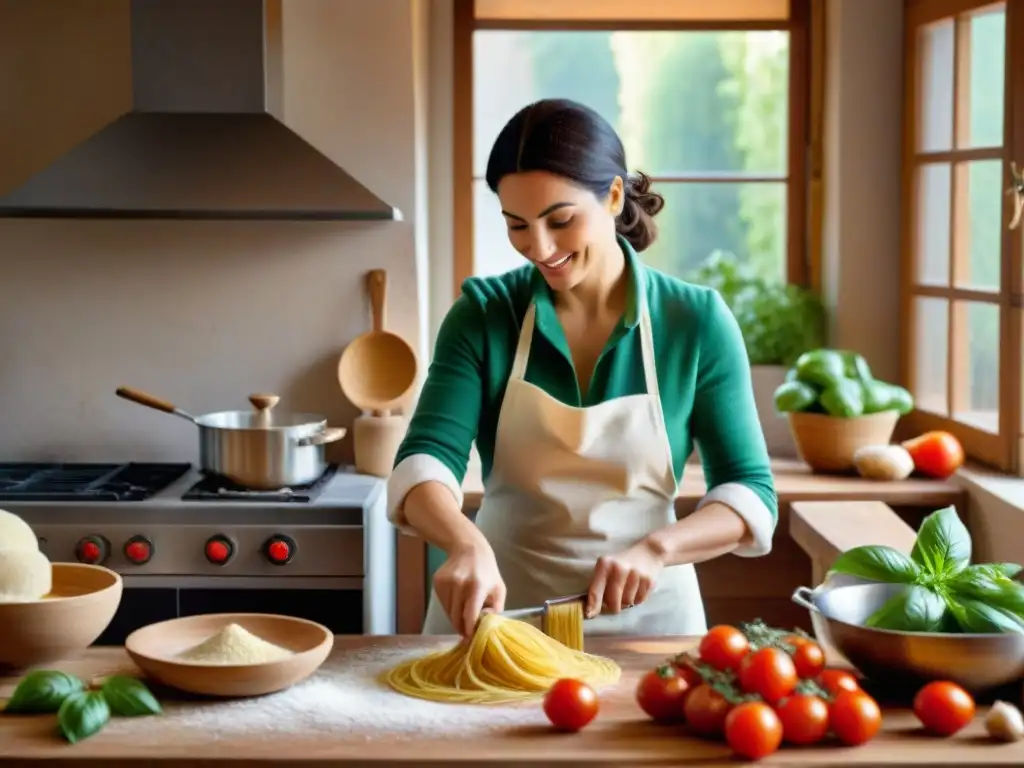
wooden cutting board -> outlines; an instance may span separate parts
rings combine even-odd
[[[230,760],[290,766],[362,763],[370,757],[400,765],[445,764],[466,760],[475,765],[568,764],[643,766],[732,762],[724,745],[688,737],[680,727],[650,724],[632,699],[637,678],[662,660],[696,644],[688,638],[593,639],[587,650],[613,657],[623,665],[624,675],[616,689],[603,693],[600,716],[580,734],[561,734],[549,729],[538,704],[514,707],[457,707],[405,699],[375,685],[371,673],[411,653],[420,653],[452,643],[414,636],[388,637],[338,636],[332,657],[316,676],[289,691],[253,700],[217,703],[185,699],[156,689],[166,713],[155,717],[114,720],[97,736],[72,746],[55,737],[53,716],[0,716],[0,760],[32,760],[34,765],[108,766],[154,764],[167,768],[211,765]],[[908,710],[889,706],[885,712],[884,731],[867,745],[855,748],[784,749],[764,762],[772,765],[853,764],[1024,764],[1024,742],[994,745],[984,737],[981,719],[950,740],[923,736]],[[133,669],[122,649],[92,649],[77,660],[54,666],[87,679]],[[9,696],[18,680],[0,677],[0,699]]]

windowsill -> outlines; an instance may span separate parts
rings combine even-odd
[[[969,492],[983,495],[1011,506],[1024,512],[1024,478],[1011,475],[981,466],[968,464],[956,474],[955,480],[966,488]]]

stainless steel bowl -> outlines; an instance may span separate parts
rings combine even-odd
[[[837,651],[866,677],[899,686],[917,686],[938,679],[954,681],[970,691],[991,689],[1024,676],[1024,633],[974,634],[916,633],[863,627],[867,618],[904,587],[896,584],[869,583],[837,586],[825,584],[814,590],[800,586],[791,597],[794,602],[809,610],[815,635],[819,642]]]

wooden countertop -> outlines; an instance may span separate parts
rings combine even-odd
[[[29,761],[34,765],[118,766],[143,764],[177,768],[222,764],[226,759],[261,765],[302,766],[380,762],[390,765],[450,764],[461,760],[480,765],[557,764],[641,766],[732,762],[724,744],[687,737],[680,728],[651,724],[634,702],[633,693],[637,677],[664,658],[695,645],[691,638],[608,638],[591,640],[588,650],[616,658],[625,669],[618,687],[603,694],[601,714],[584,731],[574,734],[553,733],[536,703],[517,708],[457,707],[405,698],[367,682],[355,683],[358,668],[368,676],[374,665],[390,665],[401,652],[420,652],[439,644],[417,636],[367,637],[338,636],[332,656],[316,676],[289,691],[258,699],[219,703],[186,701],[154,688],[166,712],[156,717],[114,719],[96,736],[71,746],[54,735],[54,716],[0,716],[0,760]],[[977,721],[952,739],[935,739],[923,735],[908,710],[886,707],[882,734],[863,747],[785,748],[764,762],[775,765],[852,764],[1024,764],[1024,742],[997,745],[984,738],[980,706]],[[133,669],[122,649],[91,649],[76,660],[52,666],[86,679]],[[10,696],[17,679],[0,678],[0,697]]]
[[[854,476],[819,475],[812,473],[808,466],[800,461],[774,459],[771,464],[780,502],[807,501],[880,501],[891,505],[928,506],[938,508],[961,501],[965,490],[953,481],[941,481],[919,478],[911,478],[903,481],[885,482],[873,481]],[[687,463],[677,497],[678,503],[685,507],[695,505],[707,491],[702,465]],[[474,510],[479,507],[483,493],[479,462],[475,460],[470,462],[463,484],[465,510]]]

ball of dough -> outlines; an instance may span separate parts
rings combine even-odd
[[[29,551],[39,551],[38,539],[30,527],[20,517],[4,510],[0,510],[0,550]]]
[[[21,551],[0,549],[0,603],[25,602],[33,602],[41,599],[52,590],[52,570],[50,560],[40,551]]]

